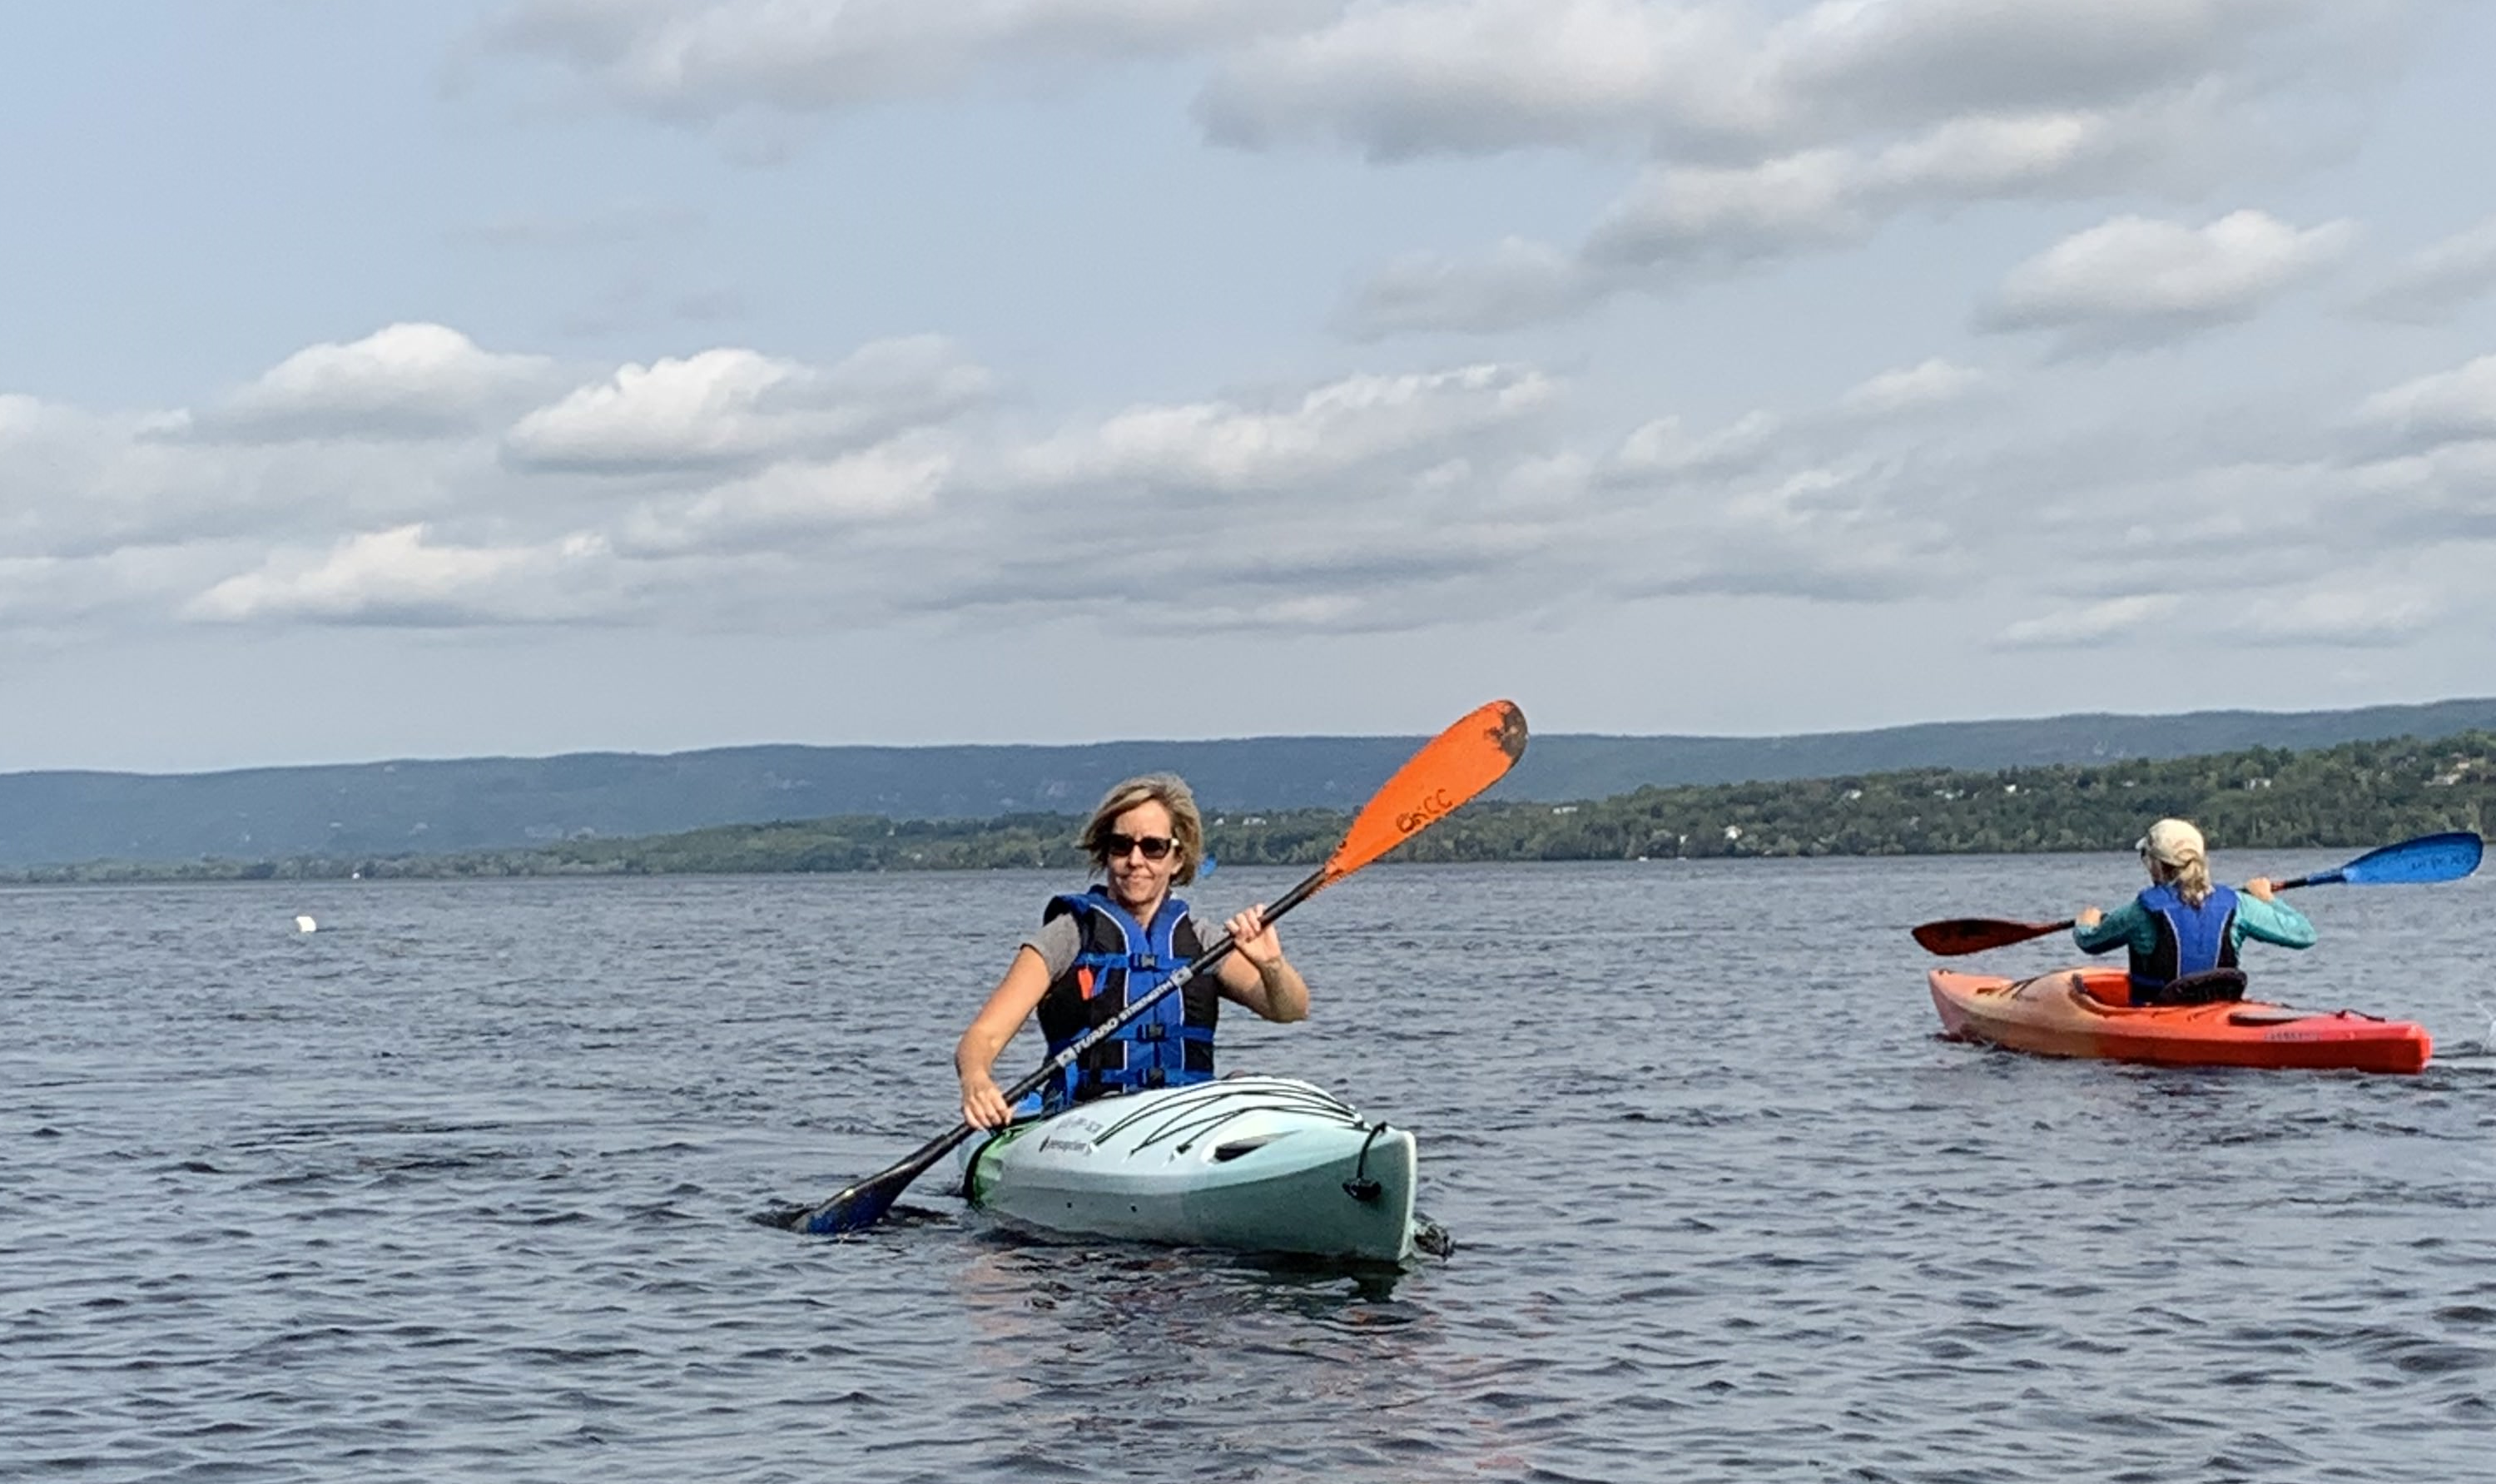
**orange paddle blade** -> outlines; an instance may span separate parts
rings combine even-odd
[[[1529,729],[1520,709],[1512,702],[1500,699],[1483,705],[1449,727],[1406,762],[1377,792],[1359,814],[1323,869],[1327,883],[1357,871],[1482,792],[1507,773],[1526,750]]]

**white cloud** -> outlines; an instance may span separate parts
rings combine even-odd
[[[1652,171],[1604,214],[1586,244],[1586,256],[1597,263],[1640,264],[1676,261],[1738,261],[1780,254],[1803,246],[1850,243],[1868,235],[1878,218],[1866,208],[1856,161],[1841,150],[1815,150],[1738,168],[1672,168]]]
[[[2155,639],[2161,608],[2140,593],[2230,593],[2224,612],[2267,615],[2267,626],[2204,623],[2227,645],[2392,642],[2453,603],[2451,575],[2414,583],[2420,609],[2358,603],[2367,587],[2338,561],[2351,548],[2399,554],[2496,535],[2496,475],[2449,443],[2401,460],[2365,462],[2366,441],[2477,408],[2474,367],[2383,393],[2364,418],[2315,421],[2311,465],[2241,463],[2185,409],[2163,426],[2043,394],[1939,356],[1867,376],[1817,405],[1763,406],[1730,417],[1668,411],[1622,428],[1540,368],[1512,362],[1349,375],[1261,393],[1148,402],[1029,436],[994,417],[945,417],[993,381],[941,341],[878,343],[824,370],[748,351],[642,363],[548,407],[508,456],[489,426],[411,447],[344,436],[254,446],[147,438],[141,414],[109,418],[20,396],[0,399],[0,481],[48,470],[45,499],[0,507],[0,623],[16,635],[169,622],[290,628],[619,624],[787,633],[940,617],[964,626],[1119,621],[1126,594],[1067,576],[1070,539],[1096,570],[1183,573],[1186,593],[1156,632],[1300,625],[1381,634],[1445,623],[1697,595],[1883,605],[1930,592],[1937,575],[2014,607],[2003,646],[2117,646]],[[627,469],[668,474],[618,484]]]
[[[1867,198],[1895,207],[1913,200],[1970,201],[2010,198],[2033,194],[2087,194],[2119,186],[2131,170],[2167,152],[2198,101],[2162,98],[2149,107],[2113,110],[2074,109],[1966,114],[1946,120],[1885,146],[1872,155],[1861,173]]]
[[[20,394],[0,394],[0,556],[26,551],[36,533],[59,528],[71,506],[93,497],[96,467],[109,457],[113,435],[98,420],[71,409]]]
[[[422,439],[452,436],[476,428],[512,401],[540,386],[552,363],[543,356],[488,354],[456,330],[439,325],[403,323],[390,325],[356,342],[316,344],[295,354],[205,411],[179,414],[157,424],[163,434],[244,443],[340,438]]]
[[[0,397],[0,555],[84,560],[124,547],[210,538],[236,521],[236,510],[270,498],[255,471],[286,451],[165,441],[158,432],[169,420],[161,414],[109,416],[25,397]]]
[[[51,622],[428,627],[643,621],[778,628],[992,603],[1026,564],[1039,609],[1087,612],[1096,596],[1062,580],[1071,517],[1096,553],[1129,549],[1201,572],[1208,602],[1177,622],[1212,622],[1207,613],[1315,612],[1353,601],[1368,626],[1423,622],[1422,592],[1481,578],[1489,564],[1535,544],[1514,532],[1566,517],[1566,497],[1523,518],[1542,497],[1511,473],[1542,448],[1561,386],[1529,366],[1353,375],[1266,396],[1146,403],[1037,439],[947,416],[984,395],[994,379],[940,340],[872,344],[826,370],[740,350],[633,366],[525,417],[504,440],[484,426],[412,445],[379,445],[344,432],[252,444],[150,437],[148,414],[110,419],[19,396],[0,402],[0,476],[16,493],[46,478],[39,500],[0,506],[10,628],[29,634]],[[126,572],[109,601],[69,602],[79,581],[101,595],[101,562]],[[1277,508],[1325,509],[1324,523],[1273,520]],[[618,488],[611,474],[665,471]],[[1417,512],[1433,535],[1414,540]]]
[[[1803,7],[1738,0],[852,0],[830,7],[771,0],[520,0],[483,38],[487,49],[544,58],[626,105],[668,116],[709,119],[765,109],[806,114],[954,88],[993,71],[1195,55],[1215,65],[1194,109],[1209,139],[1247,147],[1327,140],[1378,159],[1548,146],[1761,159],[1820,146],[1863,128],[1922,129],[1961,115],[2119,107],[2237,77],[2270,85],[2299,70],[2324,71],[2422,9],[2417,0],[1825,0]]]
[[[1328,26],[1263,41],[1226,64],[1196,105],[1199,118],[1214,140],[1250,147],[1329,137],[1375,158],[1483,152],[1541,145],[1638,146],[1658,136],[1688,138],[1753,137],[1773,129],[1779,105],[1759,92],[1755,40],[1739,7],[1611,0],[1459,0],[1455,3],[1386,3],[1350,7]]]
[[[14,443],[28,440],[41,431],[50,420],[51,417],[44,403],[33,397],[15,393],[0,393],[0,448]]]
[[[348,537],[322,554],[284,549],[272,553],[257,571],[224,579],[187,604],[185,616],[209,622],[297,621],[440,627],[577,620],[595,616],[608,605],[607,596],[577,579],[607,557],[605,541],[593,536],[578,536],[542,545],[519,547],[453,546],[429,541],[425,525],[416,524]]]
[[[1799,255],[1856,247],[1904,213],[2017,198],[2085,198],[2113,192],[2192,148],[2183,141],[2207,131],[2205,101],[2196,93],[2117,111],[2059,111],[1960,116],[1876,147],[1828,146],[1729,165],[1678,164],[1652,166],[1605,209],[1582,244],[1572,251],[1512,237],[1481,260],[1420,255],[1395,262],[1357,289],[1338,321],[1360,339],[1406,331],[1491,332],[1572,317],[1621,292],[1668,290],[1700,273],[1718,273]]]
[[[953,469],[953,460],[941,449],[912,448],[903,443],[827,460],[791,461],[703,491],[688,500],[652,505],[635,512],[624,524],[618,546],[635,554],[718,553],[783,547],[807,538],[842,532],[862,523],[930,512]]]
[[[558,402],[526,415],[506,436],[505,447],[515,463],[553,468],[630,470],[654,465],[716,464],[766,453],[787,439],[787,430],[756,412],[767,392],[805,377],[802,365],[744,349],[714,349],[687,357],[622,366],[608,382],[579,387]]]
[[[1997,330],[2057,329],[2079,345],[2165,340],[2191,330],[2248,319],[2289,289],[2318,273],[2340,258],[2355,232],[2345,221],[2300,230],[2258,210],[2238,210],[2200,228],[2125,214],[2072,236],[2012,270],[1980,319],[1984,327]]]
[[[1857,476],[1846,471],[1815,470],[1733,505],[1713,547],[1702,547],[1706,563],[1659,587],[1659,591],[1698,595],[1788,597],[1816,601],[1880,604],[1927,590],[1937,550],[1926,532],[1891,519],[1887,501],[1876,491],[1856,488]]]
[[[1726,476],[1755,468],[1772,453],[1785,424],[1776,417],[1763,411],[1754,411],[1702,436],[1689,433],[1679,416],[1669,416],[1643,423],[1627,437],[1606,472],[1614,479],[1660,479]]]
[[[2393,573],[2383,579],[2349,587],[2297,591],[2267,598],[2258,605],[2226,616],[2217,626],[2234,639],[2257,646],[2374,648],[2398,644],[2425,629],[2437,617],[2437,602]]]
[[[2412,255],[2361,300],[2361,308],[2383,318],[2425,324],[2439,323],[2469,302],[2496,289],[2496,218],[2491,218]]]
[[[2335,0],[2028,0],[2008,6],[1995,0],[1825,0],[1779,29],[1768,46],[1779,86],[1833,114],[1923,120],[1939,113],[2044,106],[2090,106],[2157,89],[2181,86],[2258,57],[2263,42],[2330,19]]]
[[[1433,372],[1357,375],[1263,396],[1137,406],[1030,443],[1002,445],[962,471],[943,493],[947,518],[909,526],[915,581],[902,601],[918,610],[1046,612],[1107,622],[1133,621],[1135,592],[1070,578],[1064,551],[1076,531],[1089,571],[1167,573],[1185,598],[1155,617],[1158,629],[1208,629],[1254,623],[1326,623],[1376,633],[1425,624],[1453,605],[1488,614],[1523,611],[1545,600],[1547,550],[1582,505],[1579,461],[1550,453],[1546,411],[1556,411],[1565,388],[1541,373],[1522,366],[1479,365]]]
[[[1695,279],[1862,245],[1903,215],[2006,200],[2090,201],[2139,195],[2187,200],[2342,146],[2318,103],[2372,84],[2367,59],[2421,7],[2400,0],[1825,0],[1777,21],[1758,7],[1604,0],[1474,0],[1449,5],[1414,2],[1355,7],[1331,27],[1262,41],[1220,73],[1199,108],[1217,138],[1247,145],[1331,138],[1379,158],[1556,145],[1614,153],[1642,144],[1653,159],[1572,249],[1513,238],[1485,255],[1424,255],[1393,262],[1356,290],[1337,319],[1357,338],[1416,331],[1495,332],[1576,317],[1617,294],[1669,292]]]
[[[2447,443],[2496,438],[2496,356],[2481,356],[2455,369],[2421,377],[2372,395],[2362,403],[2357,414],[2361,425],[2394,438],[2406,448],[2424,448]]]
[[[1338,327],[1356,339],[1373,339],[1407,331],[1453,330],[1474,333],[1496,332],[1567,317],[1593,304],[1607,288],[1605,277],[1571,255],[1545,244],[1512,238],[1501,242],[1485,259],[1471,262],[1428,254],[1410,255],[1392,263],[1358,288],[1336,317]]]
[[[1585,247],[1590,260],[1632,263],[1758,259],[1862,241],[1892,217],[1918,206],[2043,195],[2086,196],[2111,189],[2166,149],[2177,128],[2171,100],[2155,108],[2122,112],[2064,111],[1968,115],[1949,119],[1876,148],[1828,146],[1736,165],[1655,167],[1607,211]]]
[[[2177,619],[2186,609],[2185,600],[2173,594],[2135,594],[2012,622],[2001,631],[1997,643],[2006,648],[2076,648],[2144,637]]]
[[[540,411],[499,442],[484,431],[387,448],[346,435],[254,446],[142,437],[143,416],[110,422],[17,397],[0,405],[0,471],[38,453],[62,474],[41,522],[15,528],[0,506],[0,560],[12,561],[8,624],[21,634],[69,619],[296,626],[429,627],[671,621],[767,629],[980,607],[1022,592],[1040,612],[1091,612],[1102,596],[1063,578],[1070,511],[1093,552],[1186,566],[1202,599],[1174,621],[1201,627],[1254,614],[1356,613],[1347,623],[1388,628],[1426,621],[1425,594],[1479,580],[1566,511],[1566,499],[1525,520],[1535,480],[1510,479],[1562,387],[1538,370],[1510,364],[1354,376],[1264,396],[1142,404],[1033,441],[993,426],[923,421],[983,395],[993,380],[940,340],[873,344],[827,370],[739,351],[637,365]],[[67,603],[78,573],[153,551],[110,605]],[[60,463],[54,444],[74,433],[83,453],[75,470]],[[1323,524],[1272,518],[1284,506],[1326,510]],[[609,475],[637,469],[668,473],[625,486],[622,500]]]
[[[626,105],[668,116],[710,118],[759,107],[796,112],[835,110],[954,87],[985,68],[1051,59],[1099,62],[1181,54],[1335,10],[1327,0],[847,0],[831,5],[790,4],[783,0],[524,0],[507,10],[484,40],[493,49],[542,57],[576,71]]]
[[[2004,199],[2096,200],[2125,194],[2198,196],[2211,181],[2243,179],[2252,162],[2338,146],[2311,100],[2367,86],[2366,58],[2429,8],[2422,0],[1827,0],[1806,5],[1732,0],[855,0],[826,9],[752,0],[675,4],[526,0],[495,31],[495,46],[548,58],[635,106],[688,117],[846,109],[868,100],[949,89],[991,69],[1030,72],[1055,58],[1099,63],[1140,57],[1204,56],[1214,68],[1194,108],[1209,139],[1249,148],[1329,142],[1377,160],[1554,147],[1651,162],[1576,247],[1555,247],[1517,232],[1482,254],[1407,254],[1373,273],[1337,311],[1338,327],[1357,340],[1429,330],[1486,334],[1568,319],[1621,292],[1670,290],[1689,276],[1862,243],[1902,213]]]
[[[985,397],[993,379],[939,337],[918,337],[870,344],[827,371],[739,347],[709,350],[685,358],[624,366],[606,381],[577,388],[559,401],[524,417],[505,437],[506,455],[519,466],[612,473],[735,464],[861,442],[952,416]]]
[[[1938,358],[1930,358],[1919,364],[1881,373],[1847,390],[1840,399],[1840,408],[1848,413],[1880,417],[1943,406],[1961,401],[1987,381],[1984,373]]]
[[[1039,539],[1000,544],[1001,562],[920,584],[909,603],[949,611],[985,608],[1078,616],[1124,630],[1148,610],[1155,631],[1328,626],[1347,632],[1379,633],[1435,626],[1453,605],[1481,618],[1530,612],[1549,601],[1552,543],[1566,528],[1556,518],[1526,518],[1495,510],[1498,500],[1475,480],[1442,480],[1399,467],[1329,491],[1323,519],[1280,518],[1273,509],[1244,504],[1194,511],[1182,529],[1147,510],[1120,509],[1085,528],[1089,571],[1140,574],[1134,582],[1071,581],[1061,553]],[[1035,539],[1062,529],[1062,519],[1030,527]]]
[[[1021,478],[1043,484],[1132,484],[1235,492],[1303,485],[1375,459],[1460,440],[1469,433],[1504,426],[1545,406],[1558,391],[1555,383],[1531,369],[1484,364],[1433,373],[1355,376],[1313,389],[1290,404],[1264,409],[1227,402],[1142,406],[1115,415],[1092,429],[1067,434],[1025,450],[1014,460]]]
[[[1779,19],[1768,6],[1678,0],[1387,0],[1346,7],[1330,24],[1268,37],[1225,60],[1196,108],[1210,138],[1254,148],[1299,140],[1333,140],[1375,158],[1562,146],[1609,152],[1644,146],[1660,156],[1769,158],[1822,147],[1865,129],[1924,130],[1963,116],[2120,108],[2193,93],[2220,77],[2276,86],[2286,56],[2327,73],[2356,36],[2381,36],[2419,7],[2401,0],[1824,0]]]
[[[2496,540],[2496,439],[2443,443],[2421,452],[2362,464],[2353,471],[2350,495],[2351,526],[2387,550],[2469,550],[2467,543]],[[2477,554],[2481,572],[2496,552]],[[2474,586],[2482,590],[2488,585],[2474,572]]]

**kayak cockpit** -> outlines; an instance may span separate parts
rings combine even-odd
[[[2065,972],[2073,982],[2074,992],[2100,1006],[2115,1009],[2173,1008],[2242,1002],[2249,982],[2241,969],[2224,968],[2182,976],[2160,988],[2153,999],[2142,1000],[2126,971],[2109,968],[2089,968]]]

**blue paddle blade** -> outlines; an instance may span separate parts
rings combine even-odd
[[[870,1226],[882,1220],[899,1194],[906,1180],[895,1181],[891,1172],[842,1191],[817,1207],[796,1213],[791,1227],[809,1235],[825,1236],[841,1235]]]
[[[2372,851],[2334,872],[2314,878],[2318,882],[2327,878],[2351,884],[2399,884],[2435,882],[2463,879],[2473,874],[2480,864],[2484,845],[2480,836],[2466,830],[2426,836]]]

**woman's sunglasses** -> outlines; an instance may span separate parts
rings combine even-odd
[[[1105,855],[1110,859],[1124,858],[1131,850],[1140,850],[1146,859],[1157,861],[1169,855],[1176,842],[1170,836],[1130,836],[1122,833],[1110,832],[1105,838]]]

